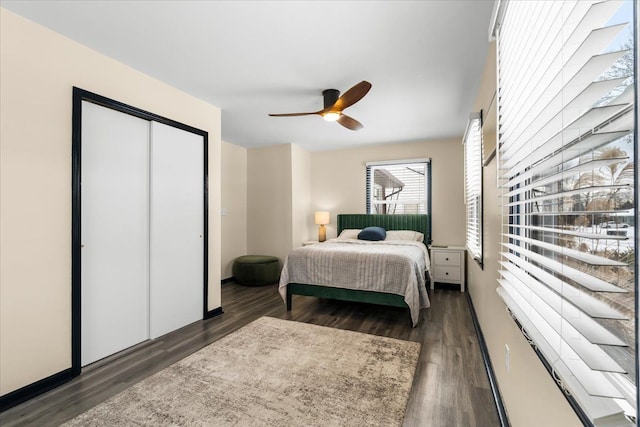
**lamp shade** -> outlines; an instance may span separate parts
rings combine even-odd
[[[317,211],[319,212],[315,212],[315,224],[320,225],[325,225],[330,223],[330,213],[327,211]]]

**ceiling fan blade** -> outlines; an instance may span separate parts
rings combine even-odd
[[[364,127],[363,126],[359,121],[358,121],[349,116],[342,114],[337,120],[337,122],[348,129],[356,131]]]
[[[338,99],[335,103],[331,108],[332,110],[341,111],[345,109],[354,104],[364,97],[372,87],[371,83],[366,81],[362,81],[354,86],[348,90],[341,96]]]
[[[315,112],[291,113],[275,114],[268,114],[269,116],[276,117],[286,117],[299,116],[312,115],[321,114],[323,110]]]

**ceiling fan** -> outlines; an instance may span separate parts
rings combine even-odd
[[[312,115],[319,115],[328,121],[336,121],[343,126],[351,130],[360,130],[363,126],[360,122],[347,115],[343,114],[343,110],[354,104],[364,97],[372,87],[371,83],[366,81],[362,81],[348,90],[341,96],[339,91],[335,89],[327,89],[322,92],[324,100],[324,109],[314,112],[295,113],[273,114],[269,114],[269,116],[278,117],[286,117]]]

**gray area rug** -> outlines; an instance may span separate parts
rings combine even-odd
[[[343,330],[266,317],[257,320],[133,386],[65,424],[69,426],[131,426],[135,425],[210,426],[398,426],[402,424],[421,344]]]

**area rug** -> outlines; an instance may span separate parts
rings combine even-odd
[[[397,426],[402,424],[421,344],[350,331],[266,317],[257,320],[133,386],[65,424],[69,426],[130,426],[134,425],[209,426]]]

